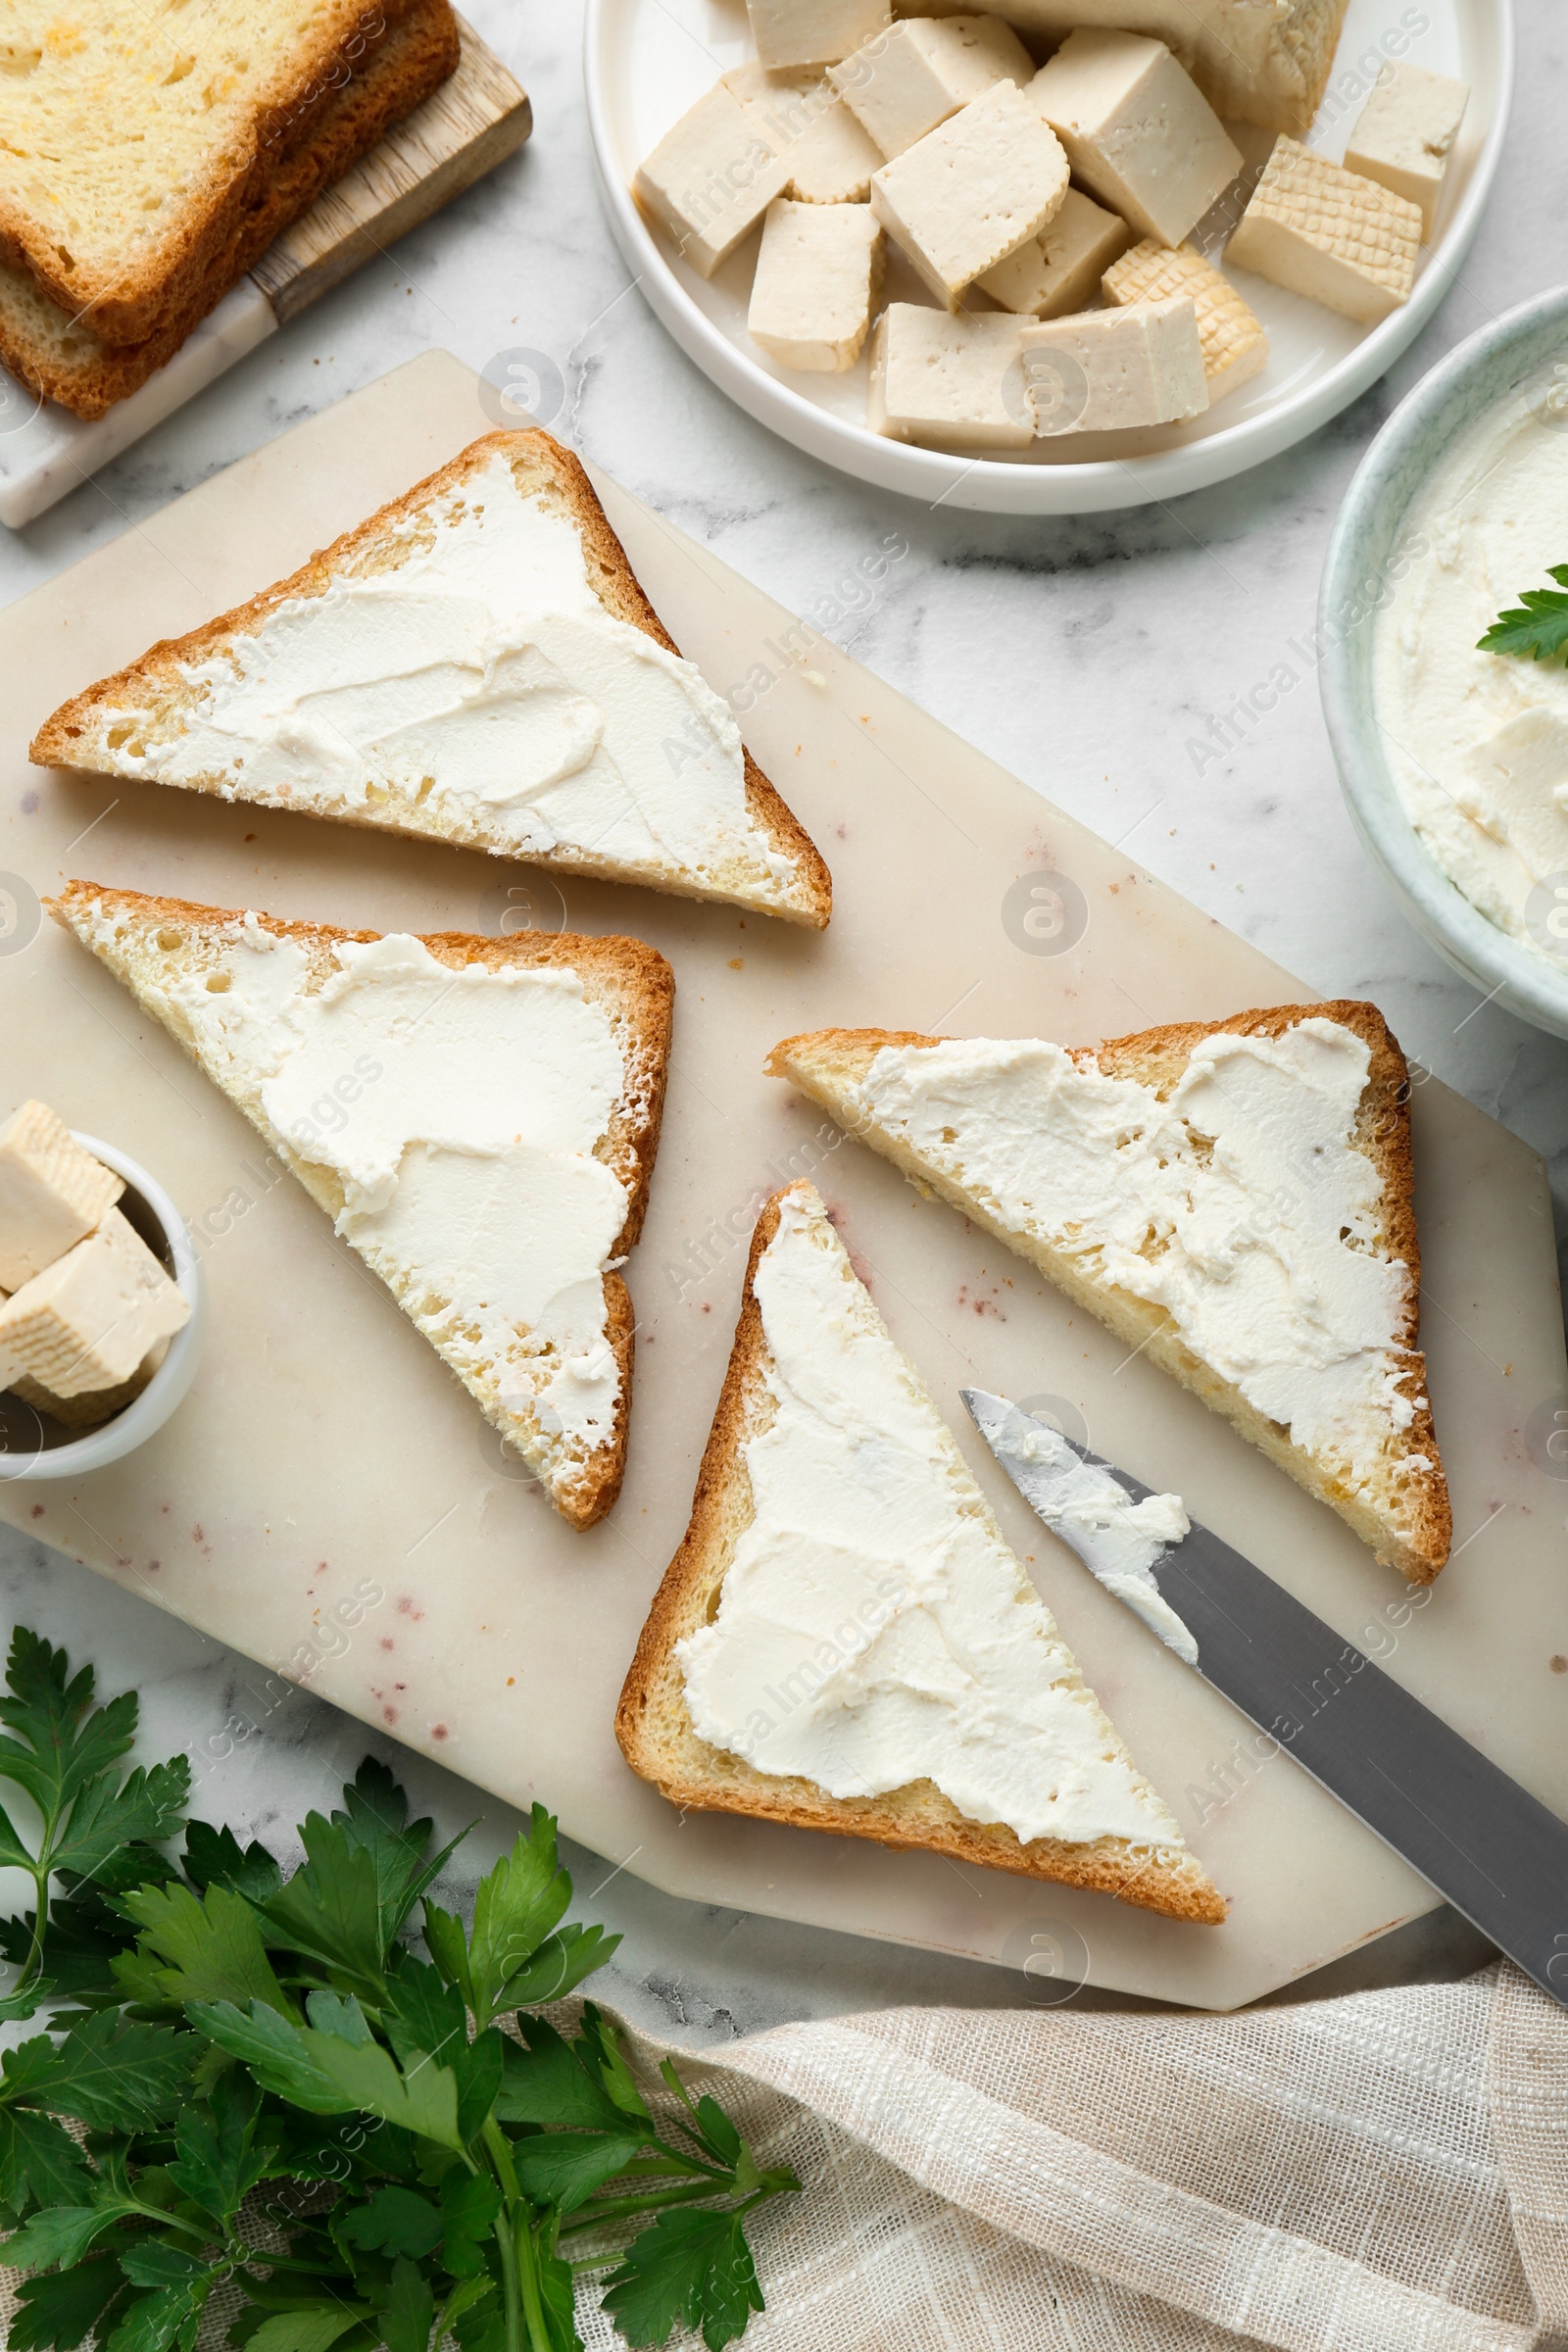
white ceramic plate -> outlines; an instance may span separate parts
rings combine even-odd
[[[1352,0],[1312,144],[1338,160],[1360,100],[1336,94],[1344,76],[1396,32],[1411,62],[1466,80],[1472,93],[1432,248],[1424,251],[1412,301],[1378,326],[1366,329],[1246,272],[1236,278],[1269,333],[1273,353],[1265,370],[1202,416],[1179,426],[1037,444],[1027,460],[947,455],[896,443],[865,430],[865,361],[842,376],[784,371],[752,344],[745,318],[760,230],[706,283],[643,219],[629,191],[638,161],[721,73],[754,53],[743,0],[588,0],[584,74],[591,131],[612,231],[655,313],[691,359],[743,409],[801,449],[860,480],[935,503],[1020,514],[1081,513],[1148,504],[1228,478],[1293,445],[1350,403],[1389,368],[1430,318],[1460,268],[1494,179],[1506,124],[1514,63],[1510,0]],[[890,299],[928,300],[904,264],[896,257],[888,277]],[[1232,126],[1250,164],[1261,164],[1271,143],[1270,133]]]

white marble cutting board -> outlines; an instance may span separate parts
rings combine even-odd
[[[760,1071],[778,1036],[826,1021],[1056,1036],[1069,1042],[1311,994],[818,638],[792,666],[781,610],[676,530],[601,482],[635,567],[673,633],[721,692],[756,670],[746,735],[834,866],[836,917],[825,937],[641,892],[573,882],[566,899],[531,869],[161,790],[30,770],[25,740],[66,693],[260,587],[488,428],[474,375],[432,352],[256,453],[0,616],[0,1107],[35,1092],[153,1168],[196,1226],[211,1288],[212,1331],[194,1391],[142,1452],[78,1484],[0,1485],[0,1514],[514,1803],[544,1798],[572,1836],[666,1889],[698,1899],[1001,1961],[1205,2006],[1236,2005],[1431,1906],[1432,1892],[1281,1756],[1256,1769],[1234,1751],[1250,1729],[1116,1607],[1032,1520],[966,1425],[960,1384],[1059,1400],[1102,1449],[1245,1549],[1559,1811],[1568,1811],[1568,1494],[1544,1441],[1568,1391],[1547,1193],[1535,1153],[1434,1081],[1414,1093],[1427,1348],[1460,1546],[1425,1608],[1410,1616],[1399,1580],[1220,1423],[939,1202],[927,1202]],[[895,1335],[923,1370],[1099,1691],[1233,1904],[1222,1930],[1186,1928],[1092,1895],[762,1824],[675,1812],[623,1767],[610,1730],[614,1697],[651,1593],[679,1537],[730,1339],[752,1196],[802,1160],[805,1146]],[[617,1511],[585,1538],[566,1530],[486,1429],[467,1397],[289,1178],[270,1182],[259,1139],[96,964],[33,906],[70,874],[211,902],[380,928],[497,928],[522,921],[639,933],[672,958],[678,983],[674,1059],[651,1214],[627,1274],[640,1315],[629,1471]],[[1036,954],[1005,909],[1015,882],[1050,871],[1080,892],[1088,928],[1067,952]]]

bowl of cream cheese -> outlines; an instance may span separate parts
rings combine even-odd
[[[1407,917],[1444,958],[1486,995],[1538,1027],[1568,1037],[1568,287],[1555,289],[1506,314],[1457,348],[1396,410],[1351,481],[1327,555],[1319,612],[1322,702],[1347,803],[1362,844],[1391,884]]]

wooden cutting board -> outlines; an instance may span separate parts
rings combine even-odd
[[[290,1677],[515,1804],[547,1800],[570,1835],[671,1892],[1219,2008],[1251,1998],[1433,1905],[1431,1891],[1281,1755],[1259,1763],[1247,1726],[1112,1602],[1029,1515],[970,1431],[956,1393],[965,1382],[1038,1400],[1259,1562],[1560,1812],[1568,1812],[1568,1495],[1549,1443],[1568,1396],[1550,1212],[1542,1163],[1520,1141],[1433,1080],[1413,1094],[1431,1386],[1456,1507],[1456,1554],[1422,1609],[1348,1532],[1209,1413],[939,1202],[925,1200],[760,1070],[776,1038],[828,1021],[1090,1041],[1162,1020],[1212,1016],[1312,993],[943,728],[610,482],[599,486],[639,574],[675,636],[720,691],[749,678],[748,738],[834,866],[835,920],[822,937],[636,890],[553,881],[525,867],[131,783],[40,774],[24,762],[29,731],[70,691],[263,586],[488,428],[473,374],[431,353],[277,440],[0,616],[0,885],[15,912],[0,955],[0,1107],[35,1092],[153,1169],[192,1220],[210,1285],[211,1330],[195,1388],[167,1429],[136,1455],[76,1484],[0,1485],[0,1514],[257,1660],[235,1713],[260,1723]],[[894,1333],[924,1374],[1093,1683],[1234,1906],[1223,1929],[1187,1928],[1094,1896],[760,1823],[676,1812],[627,1772],[612,1740],[612,1705],[648,1601],[680,1535],[731,1336],[753,1197],[808,1168],[835,1206]],[[70,875],[358,927],[630,929],[670,956],[679,986],[668,1104],[647,1230],[627,1271],[640,1319],[629,1469],[618,1509],[587,1537],[566,1530],[495,1440],[465,1394],[254,1134],[82,949],[37,912],[37,900]]]
[[[337,283],[461,194],[527,140],[533,122],[528,97],[509,71],[460,15],[460,59],[453,74],[293,223],[145,385],[95,421],[80,419],[0,370],[0,523],[16,529],[34,519],[159,424]]]

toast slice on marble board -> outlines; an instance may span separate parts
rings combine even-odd
[[[810,1184],[800,1181],[772,1197],[756,1226],[732,1354],[703,1461],[686,1535],[656,1595],[619,1699],[615,1735],[631,1768],[682,1808],[724,1811],[874,1841],[1101,1891],[1179,1919],[1217,1925],[1226,1905],[1100,1705],[995,1519],[915,1369],[898,1348]],[[979,1765],[973,1734],[992,1726]]]
[[[660,1130],[672,1016],[673,977],[662,956],[634,938],[559,936],[374,935],[74,881],[49,910],[106,964],[258,1129],[534,1472],[564,1518],[582,1530],[612,1508],[623,1478],[633,1362],[633,1309],[618,1268],[641,1231]]]
[[[1361,1001],[1251,1009],[1213,1023],[1174,1023],[1071,1052],[1045,1040],[952,1040],[882,1029],[814,1031],[780,1042],[765,1066],[825,1106],[848,1131],[995,1236],[1225,1418],[1414,1584],[1430,1583],[1449,1554],[1451,1514],[1419,1345],[1420,1275],[1405,1058],[1377,1007]]]
[[[30,750],[34,761],[135,778],[470,848],[554,868],[720,902],[821,929],[831,914],[831,877],[815,847],[746,751],[728,707],[681,656],[645,596],[579,461],[545,431],[491,433],[270,590],[80,693],[46,720]]]

